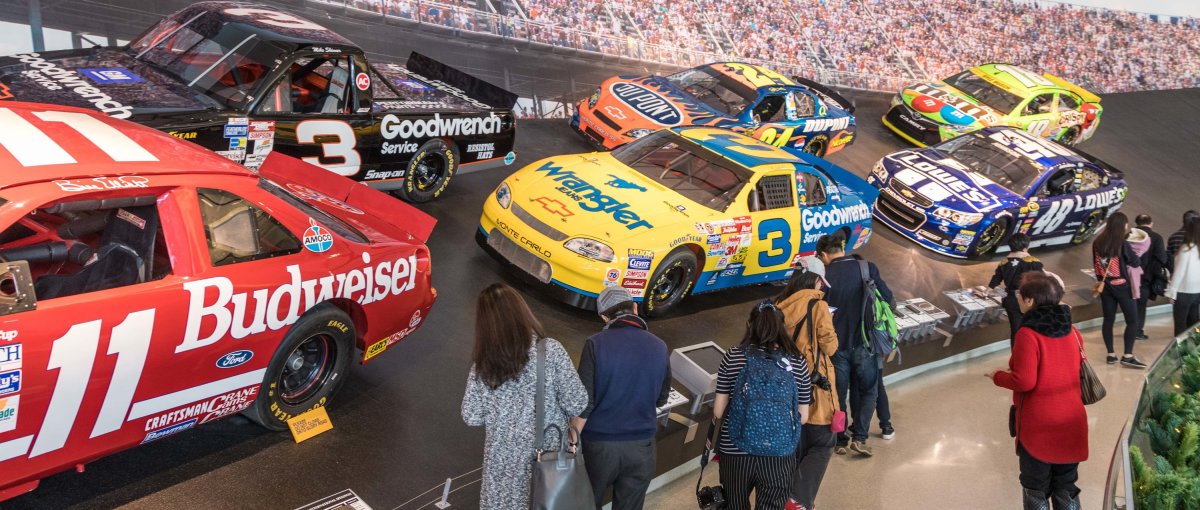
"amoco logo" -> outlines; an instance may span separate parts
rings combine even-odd
[[[304,232],[302,242],[306,249],[315,253],[321,253],[327,251],[332,247],[333,241],[332,235],[322,227],[318,225],[310,218],[310,227]]]

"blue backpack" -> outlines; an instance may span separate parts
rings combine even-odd
[[[756,348],[749,348],[744,351],[747,362],[737,378],[735,388],[731,395],[730,411],[727,416],[729,438],[738,449],[748,454],[762,456],[785,456],[794,454],[801,434],[801,427],[796,384],[793,373],[784,366],[781,355],[772,355]]]

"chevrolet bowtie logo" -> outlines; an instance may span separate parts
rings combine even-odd
[[[547,197],[540,197],[532,201],[539,203],[543,208],[549,212],[566,218],[574,215],[574,213],[564,204],[558,200]]]
[[[912,191],[905,189],[901,189],[901,193],[904,197],[909,198],[911,199],[915,197],[915,195]]]

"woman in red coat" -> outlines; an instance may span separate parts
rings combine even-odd
[[[1026,274],[1016,296],[1023,314],[1009,363],[1009,370],[989,374],[996,385],[1013,391],[1015,410],[1014,424],[1025,510],[1047,510],[1052,499],[1055,510],[1079,510],[1078,464],[1088,458],[1088,425],[1080,388],[1080,374],[1082,338],[1072,325],[1070,308],[1060,303],[1063,293],[1062,287],[1039,271]]]

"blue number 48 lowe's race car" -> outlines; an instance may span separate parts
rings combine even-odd
[[[899,151],[884,157],[874,168],[867,181],[881,190],[874,209],[874,217],[921,246],[949,256],[966,257],[986,254],[1000,246],[1015,232],[1030,234],[1033,247],[1071,243],[1076,245],[1088,240],[1105,220],[1123,205],[1128,190],[1122,173],[1094,157],[1009,127],[990,127],[923,149]]]

